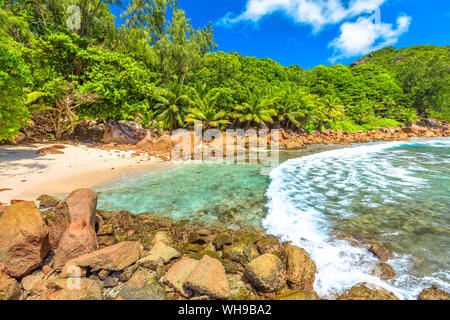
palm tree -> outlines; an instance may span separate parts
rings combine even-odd
[[[276,98],[277,106],[277,119],[281,126],[285,129],[289,129],[295,126],[295,127],[300,128],[301,124],[300,121],[306,117],[306,111],[302,108],[303,104],[303,92],[294,92],[290,89],[286,89]]]
[[[344,114],[345,111],[340,99],[336,97],[331,95],[327,95],[322,100],[323,107],[325,108],[326,118],[327,116],[328,123],[332,122],[334,125],[336,122],[336,120],[341,119]]]
[[[184,124],[184,119],[186,112],[186,105],[188,104],[189,98],[187,95],[182,92],[182,87],[176,83],[172,83],[167,89],[163,89],[157,93],[156,99],[158,102],[155,107],[156,109],[157,120],[163,128],[171,130],[175,129],[177,127],[182,127]]]
[[[276,111],[273,107],[275,103],[274,99],[263,98],[261,93],[257,91],[250,91],[247,87],[247,91],[249,98],[248,102],[243,103],[235,106],[235,110],[233,114],[233,117],[242,123],[246,123],[245,131],[247,130],[253,122],[258,124],[259,126],[263,126],[265,122],[273,122],[272,116],[273,117],[277,115]]]
[[[317,123],[317,130],[322,131],[322,130],[324,123],[328,120],[326,110],[327,112],[327,110],[323,101],[320,97],[313,95],[309,95],[304,100],[308,110],[308,120],[310,120],[315,123]]]
[[[216,104],[218,100],[218,95],[220,94],[213,95],[205,91],[205,86],[198,87],[195,91],[195,98],[190,102],[194,105],[188,111],[189,113],[185,120],[188,123],[203,122],[206,130],[212,127],[218,127],[222,125],[225,125],[230,123],[228,119],[230,115],[226,110],[217,110]],[[199,87],[201,90],[200,92],[198,91]]]

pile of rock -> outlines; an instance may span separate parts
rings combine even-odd
[[[305,134],[300,134],[292,132],[287,132],[281,129],[280,146],[287,150],[296,150],[305,148],[306,145],[321,144],[336,144],[347,145],[353,143],[363,143],[367,142],[407,140],[411,138],[421,138],[444,137],[450,136],[450,124],[445,122],[438,126],[423,122],[406,127],[381,128],[377,130],[373,130],[366,132],[362,131],[352,132],[345,132],[341,130],[332,130],[316,131]]]
[[[40,197],[43,207],[50,209],[40,212],[33,202],[17,202],[8,207],[0,217],[0,299],[55,300],[90,300],[113,299],[142,300],[181,299],[226,299],[247,300],[251,299],[316,300],[321,299],[313,289],[317,268],[306,251],[289,243],[282,243],[276,238],[259,231],[246,229],[234,230],[195,227],[160,216],[149,214],[134,215],[126,211],[109,212],[96,210],[97,196],[92,190],[82,189],[73,192],[61,202],[47,196]],[[369,284],[359,284],[337,298],[342,299],[397,299],[392,293]],[[436,288],[431,288],[421,294],[420,299],[448,299],[448,294]],[[373,247],[374,254],[383,254],[383,249]],[[380,266],[380,272],[387,269]]]

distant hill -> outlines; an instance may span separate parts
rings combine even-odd
[[[366,64],[375,64],[380,66],[389,71],[395,72],[396,67],[400,65],[404,61],[408,59],[413,59],[417,58],[422,59],[429,60],[436,56],[443,62],[450,64],[450,46],[440,46],[442,47],[431,45],[418,45],[397,50],[393,47],[388,47],[372,52],[351,64],[350,67]]]

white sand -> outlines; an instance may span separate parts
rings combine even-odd
[[[8,203],[14,199],[34,201],[39,195],[46,194],[60,196],[69,193],[78,188],[91,188],[111,182],[116,179],[122,178],[124,174],[131,175],[144,171],[161,160],[147,157],[149,155],[136,156],[134,152],[110,151],[89,148],[85,145],[73,146],[66,145],[66,149],[61,150],[65,154],[49,155],[42,155],[36,154],[36,150],[51,145],[36,144],[27,146],[0,146],[0,189],[11,189],[13,190],[0,192],[0,203]]]

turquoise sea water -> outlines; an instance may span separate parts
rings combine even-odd
[[[138,178],[127,179],[99,189],[99,208],[106,210],[125,209],[137,214],[148,212],[209,226],[214,225],[231,228],[248,225],[263,228],[268,232],[305,248],[316,263],[318,270],[314,289],[324,296],[332,296],[362,281],[378,284],[392,291],[401,297],[414,299],[423,288],[435,283],[449,291],[450,275],[449,255],[450,235],[450,138],[408,142],[394,142],[370,144],[338,149],[322,147],[321,152],[312,154],[307,151],[282,153],[282,164],[271,172],[270,177],[260,174],[261,165],[208,163],[161,167]],[[383,281],[371,275],[370,271],[377,261],[366,249],[352,246],[347,242],[335,238],[329,234],[336,231],[349,233],[362,240],[381,241],[395,251],[395,257],[389,261],[399,275],[394,280]]]

